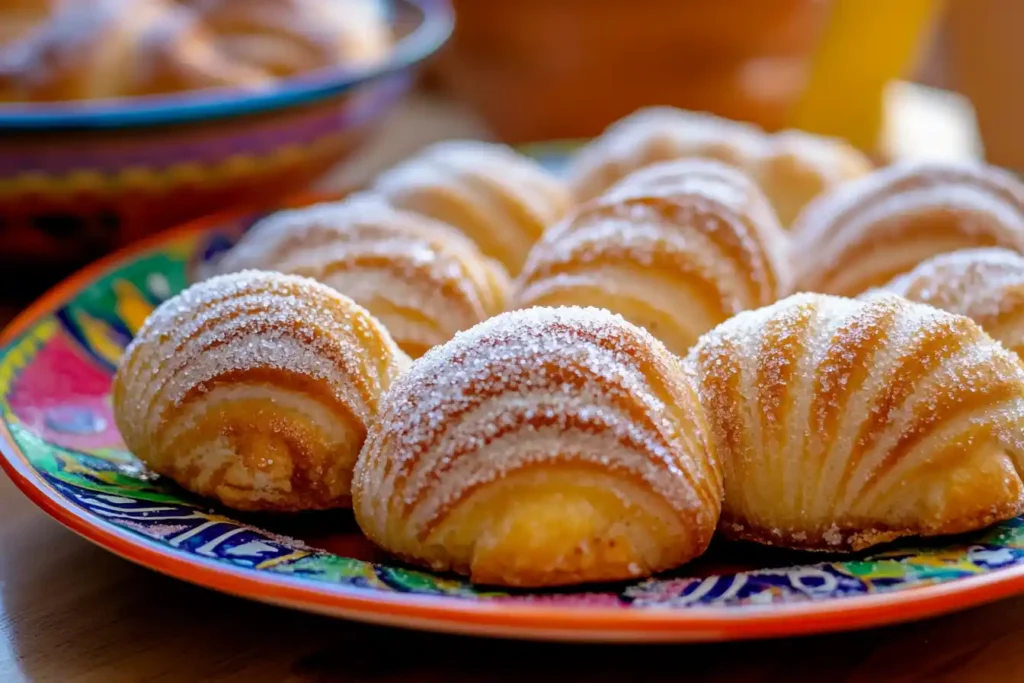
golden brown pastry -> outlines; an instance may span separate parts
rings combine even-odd
[[[562,218],[570,207],[570,197],[562,182],[546,172],[540,165],[502,145],[481,142],[456,140],[436,143],[378,177],[373,188],[396,207],[428,216],[456,227],[476,243],[485,254],[501,262],[512,275],[518,273],[531,247],[547,227]]]
[[[1005,350],[970,320],[887,293],[860,300],[816,294],[798,294],[764,308],[742,313],[706,334],[685,361],[696,378],[724,473],[725,500],[719,529],[728,537],[811,550],[856,550],[909,535],[927,536],[971,531],[1019,514],[1024,507],[1024,367],[1016,355]]]
[[[841,141],[796,131],[784,131],[771,136],[755,126],[703,113],[691,112],[669,107],[643,108],[610,126],[605,133],[578,153],[571,170],[573,192],[580,202],[600,195],[620,179],[638,169],[658,162],[694,157],[718,160],[736,167],[748,174],[760,185],[772,203],[783,226],[788,227],[805,204],[820,193],[869,171],[872,165],[863,154]]]
[[[1024,185],[1010,174],[984,165],[919,162],[902,162],[880,170],[819,197],[806,208],[792,230],[792,255],[795,271],[795,290],[854,296],[909,271],[929,257],[966,248],[996,246],[1024,252]]]
[[[791,226],[805,206],[816,197],[849,181],[868,174],[872,169],[872,164],[864,154],[843,141],[795,130],[785,130],[768,136],[762,153],[747,170],[769,198],[783,226]]]
[[[387,24],[372,0],[98,0],[49,0],[30,13],[22,0],[0,6],[0,80],[0,102],[82,100],[162,94],[212,87],[253,87],[266,85],[277,78],[328,65],[362,64],[381,59],[390,46]]]
[[[0,47],[0,101],[55,101],[148,95],[219,86],[253,86],[265,81],[264,74],[228,60],[213,48],[209,36],[189,11],[170,0],[60,0],[48,20],[21,38]]]
[[[400,347],[414,357],[504,309],[509,286],[508,277],[500,264],[482,255],[473,242],[449,226],[420,215],[395,209],[374,196],[359,194],[342,201],[282,212],[257,223],[217,266],[220,273],[255,268],[307,276],[331,286],[363,306],[384,324]]]
[[[0,46],[20,38],[44,23],[51,14],[55,6],[61,0],[0,0]]]
[[[573,305],[606,307],[652,333],[676,353],[684,354],[701,334],[739,311],[772,303],[789,287],[785,235],[766,199],[754,183],[734,167],[707,160],[691,159],[653,165],[633,173],[602,196],[579,207],[572,215],[549,231],[533,251],[515,287],[512,299],[515,307]]]
[[[906,298],[971,318],[1007,348],[1020,355],[1024,352],[1024,255],[1002,248],[991,247],[965,250],[939,255],[924,261],[909,273],[896,278],[883,288]]]
[[[480,583],[519,586],[545,586],[634,578],[679,565],[703,552],[710,540],[720,509],[722,484],[717,462],[709,450],[706,420],[679,361],[646,332],[601,309],[540,308],[503,314],[478,325],[416,361],[388,392],[358,460],[353,483],[353,504],[358,524],[372,541],[404,559],[439,571],[454,570]]]
[[[275,77],[285,77],[334,65],[363,66],[380,62],[387,56],[391,46],[390,30],[383,12],[383,4],[376,0],[189,0],[213,35],[218,49],[229,58],[259,69]]]
[[[147,466],[189,490],[240,510],[293,511],[348,506],[352,469],[381,396],[409,360],[393,343],[386,330],[366,310],[328,287],[304,278],[254,270],[206,279],[157,307],[126,351],[112,388],[115,419],[127,447]]]

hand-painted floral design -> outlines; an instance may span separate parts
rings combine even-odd
[[[200,558],[237,569],[375,592],[396,592],[463,600],[487,600],[573,607],[616,607],[626,609],[685,609],[696,606],[720,606],[741,609],[747,606],[838,599],[907,590],[993,572],[1024,564],[1024,519],[1016,519],[967,537],[892,547],[853,559],[808,562],[806,555],[794,556],[791,566],[742,568],[708,559],[669,575],[628,584],[559,591],[508,591],[473,585],[457,577],[441,576],[402,565],[381,555],[362,538],[349,515],[293,520],[242,517],[217,509],[150,474],[123,448],[112,419],[109,395],[111,377],[121,351],[155,304],[179,290],[255,218],[250,216],[212,231],[173,238],[151,252],[134,257],[91,283],[60,309],[36,321],[0,353],[0,418],[17,452],[67,503],[137,536],[139,543],[156,544],[169,553]]]

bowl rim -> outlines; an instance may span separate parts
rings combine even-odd
[[[22,130],[49,130],[67,128],[118,128],[168,125],[254,114],[305,104],[349,91],[361,85],[410,69],[434,53],[446,42],[454,27],[454,13],[448,0],[390,0],[388,6],[404,6],[419,13],[419,23],[412,31],[397,42],[387,60],[382,63],[362,68],[327,67],[282,80],[273,87],[256,91],[241,91],[235,88],[209,88],[173,94],[51,103],[13,103],[0,105],[0,133]]]

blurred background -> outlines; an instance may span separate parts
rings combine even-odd
[[[241,205],[276,206],[286,196],[309,189],[342,193],[432,141],[453,137],[481,137],[565,156],[571,145],[536,148],[536,143],[584,139],[598,134],[610,123],[644,105],[673,105],[755,123],[771,131],[793,127],[847,139],[882,163],[898,157],[981,158],[1012,169],[1024,169],[1024,44],[1024,3],[1019,0],[370,0],[0,0],[0,297],[29,296],[74,268],[129,242],[195,217]]]
[[[1024,168],[1024,137],[1015,129],[1024,111],[1024,51],[1015,38],[1024,27],[1024,3],[1008,0],[725,0],[717,3],[698,0],[591,0],[533,0],[486,2],[454,0],[459,21],[452,39],[429,68],[427,82],[439,93],[467,106],[495,136],[511,142],[596,135],[610,122],[647,104],[669,104],[754,122],[770,130],[791,127],[843,137],[881,158],[916,152],[936,156],[986,154],[992,163]]]

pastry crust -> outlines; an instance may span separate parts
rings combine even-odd
[[[261,87],[276,79],[331,65],[360,65],[383,59],[391,44],[387,22],[371,0],[51,0],[28,13],[19,1],[11,7],[0,7],[0,32],[7,40],[0,44],[0,102],[36,102],[115,98],[163,94],[213,87]]]
[[[503,145],[464,140],[454,140],[434,144],[379,176],[372,188],[396,207],[421,214],[452,225],[478,244],[484,254],[501,262],[512,276],[518,273],[532,245],[539,239],[546,228],[561,219],[569,210],[571,203],[567,187],[535,162]]]
[[[789,289],[786,237],[766,199],[754,183],[734,167],[703,159],[688,159],[649,166],[629,176],[600,197],[582,205],[564,221],[548,231],[533,251],[514,288],[513,305],[520,308],[535,306],[588,305],[607,308],[651,332],[677,354],[684,354],[700,335],[739,311],[770,304]]]
[[[54,10],[55,6],[62,0],[4,0],[0,5],[0,46],[16,41],[45,23]]]
[[[239,510],[292,511],[349,506],[352,468],[382,394],[409,361],[371,315],[349,299],[312,280],[273,273],[246,271],[209,279],[190,288],[156,308],[126,351],[113,385],[113,412],[126,446],[153,471],[172,479],[185,488]]]
[[[711,538],[721,504],[722,482],[718,465],[708,446],[707,424],[691,384],[676,358],[646,332],[601,309],[537,308],[498,315],[429,352],[400,377],[387,395],[357,463],[353,485],[354,509],[359,526],[374,543],[407,560],[436,570],[468,574],[474,582],[518,586],[547,586],[636,578],[679,565],[703,552]]]
[[[854,296],[884,284],[934,255],[970,248],[997,246],[1024,252],[1024,185],[1009,173],[982,164],[952,164],[929,162],[902,162],[880,170],[819,197],[806,208],[792,230],[792,249],[795,273],[795,290]]]
[[[259,72],[226,59],[213,48],[209,35],[191,12],[171,0],[97,0],[90,2],[64,0],[57,4],[48,20],[16,41],[0,47],[0,101],[55,101],[110,98],[158,94],[209,87],[258,85],[266,79]]]
[[[377,197],[360,193],[342,201],[282,212],[260,221],[216,266],[220,273],[254,268],[308,276],[328,285],[356,301],[383,323],[399,346],[412,357],[418,357],[428,349],[504,309],[510,284],[502,265],[482,255],[474,243],[453,228],[423,216],[393,208]]]
[[[970,320],[884,292],[861,301],[818,294],[796,294],[771,306],[738,315],[704,336],[685,361],[697,382],[724,472],[725,500],[719,529],[728,537],[794,548],[835,551],[857,550],[904,536],[952,534],[974,530],[1021,513],[1024,506],[1024,367],[1016,355],[1006,351]]]
[[[873,165],[863,153],[841,140],[795,130],[784,130],[767,137],[764,149],[747,170],[769,198],[783,226],[790,227],[807,204],[820,195],[871,172]]]
[[[969,249],[936,256],[923,262],[910,272],[894,279],[883,288],[906,298],[971,318],[1007,348],[1020,355],[1024,352],[1024,256],[1010,249],[992,248]]]
[[[187,0],[211,33],[219,51],[231,60],[251,66],[274,77],[281,78],[333,66],[359,67],[377,63],[385,59],[391,48],[390,30],[380,2],[372,0]]]
[[[703,113],[691,112],[668,107],[651,107],[641,109],[610,126],[600,137],[579,152],[571,169],[571,185],[578,201],[586,201],[601,194],[628,174],[651,164],[683,158],[706,158],[720,161],[736,167],[751,176],[768,196],[783,226],[788,227],[807,203],[817,195],[841,183],[869,172],[871,164],[863,154],[840,140],[789,130],[771,135],[755,126]]]

